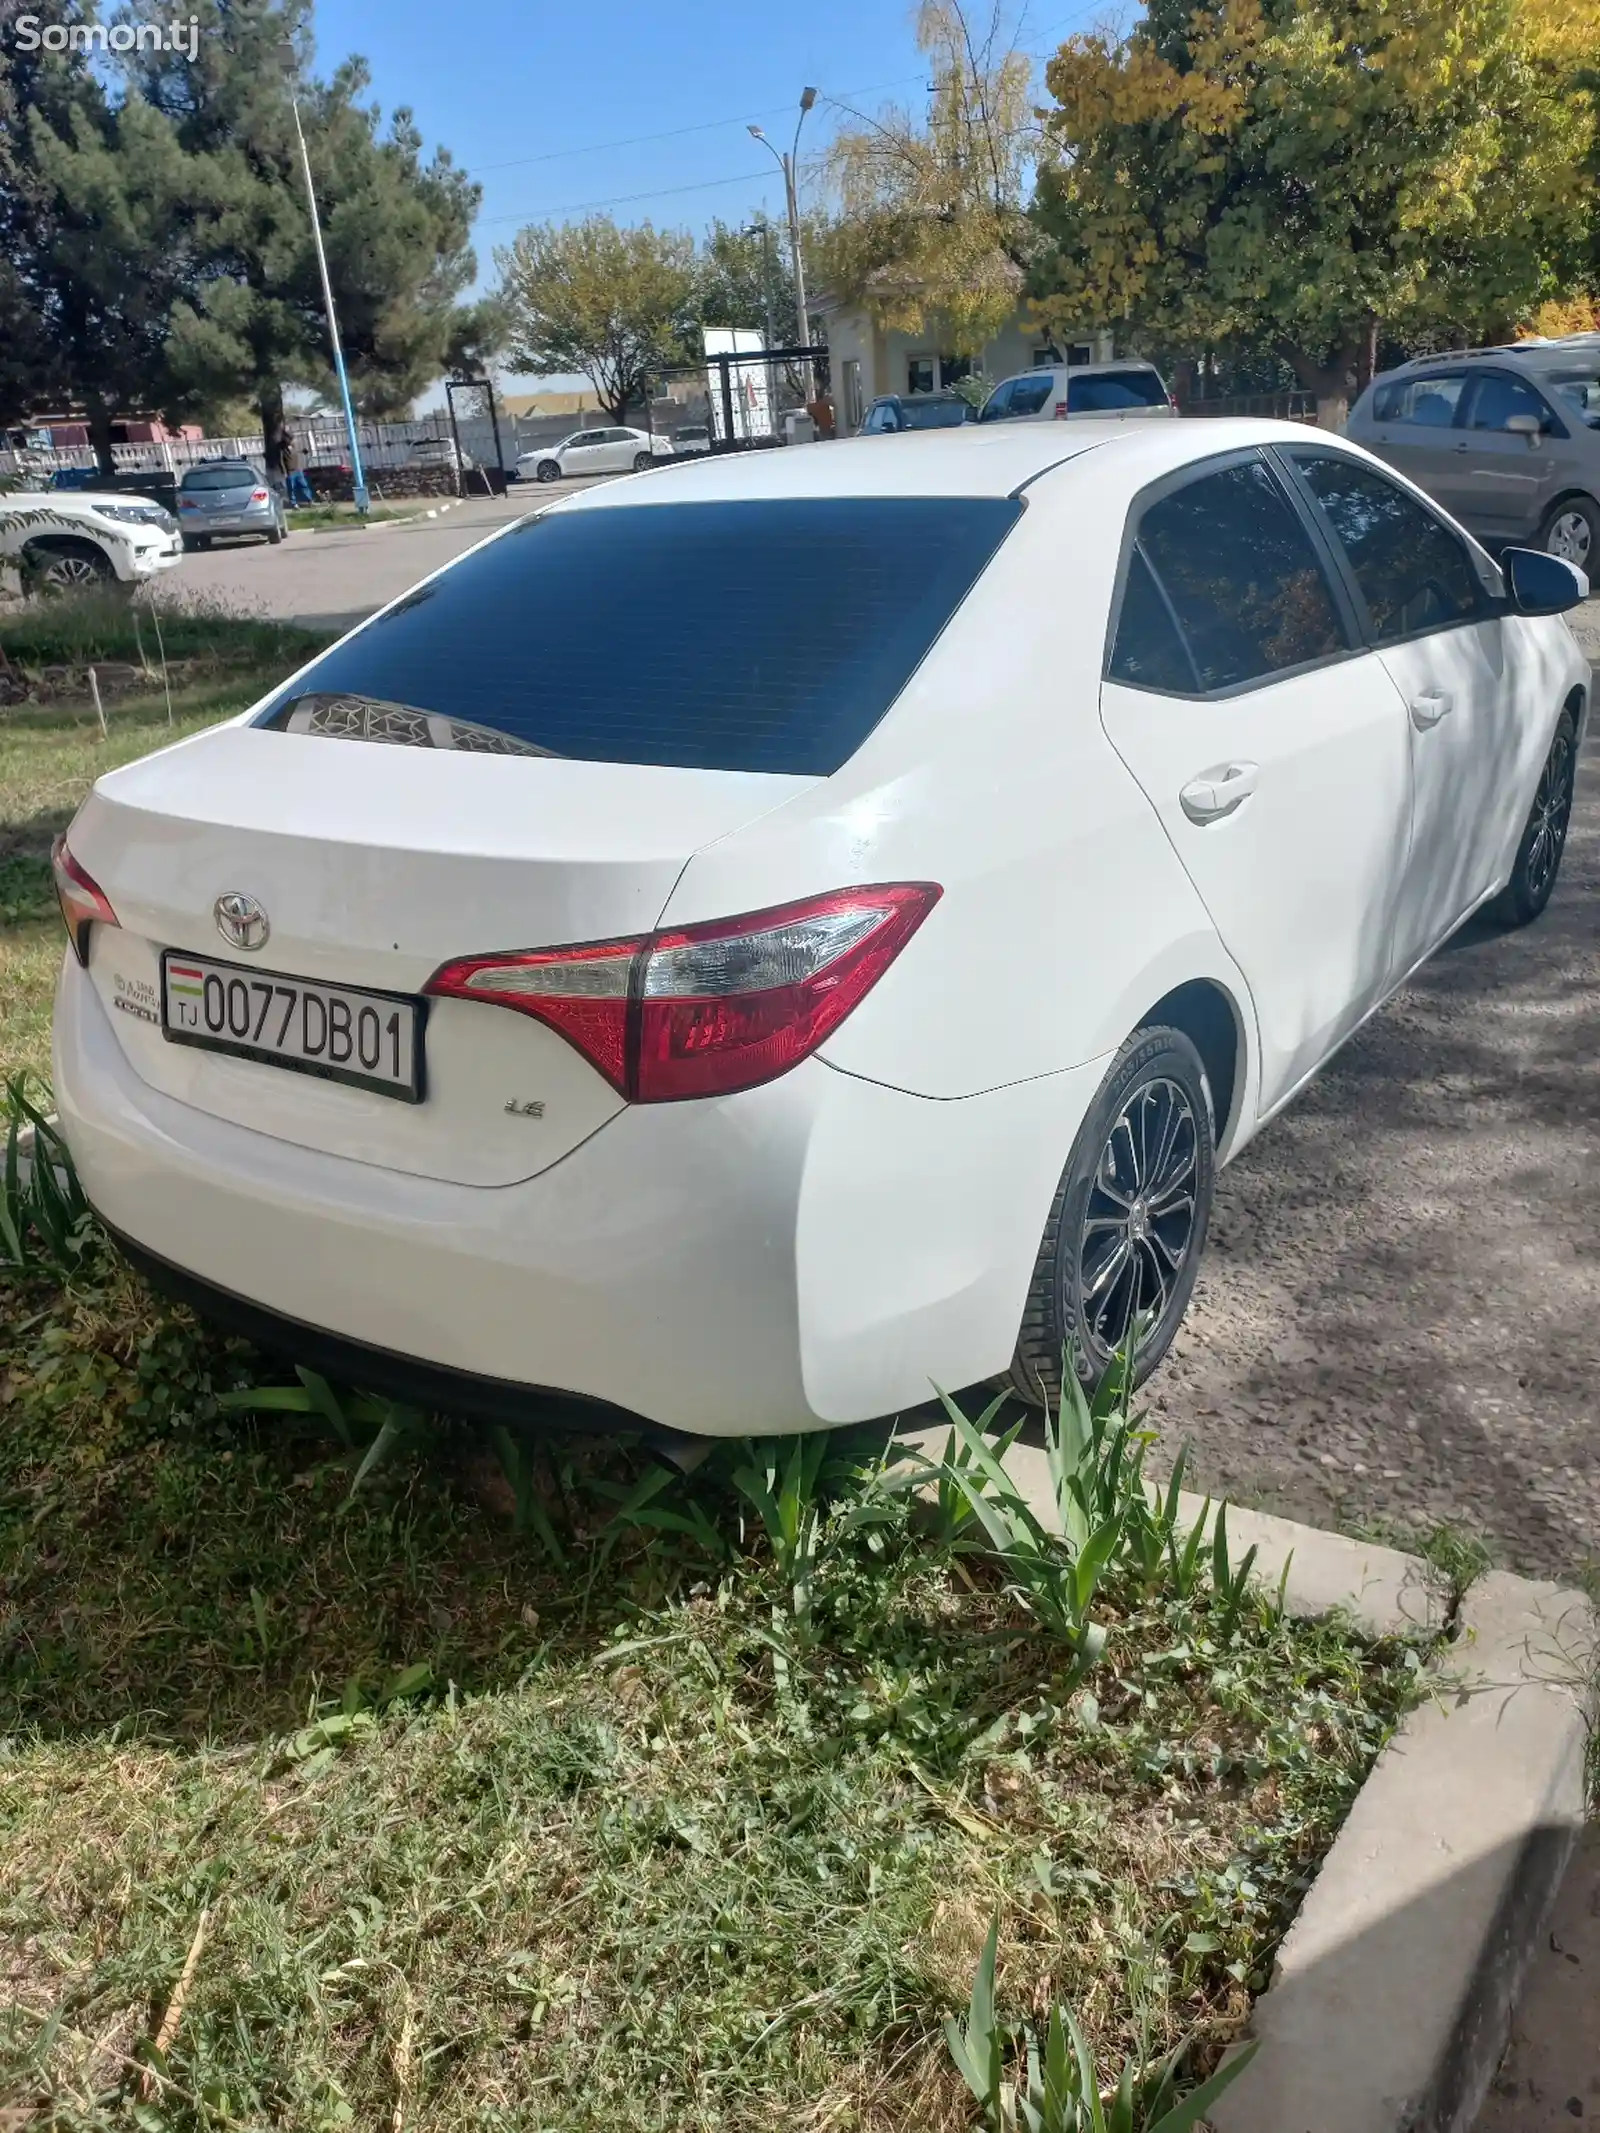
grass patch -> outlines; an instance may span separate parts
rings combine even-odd
[[[164,692],[138,693],[110,703],[106,738],[87,699],[0,709],[0,1081],[17,1072],[48,1074],[50,1009],[62,940],[50,875],[49,852],[97,777],[245,709],[326,640],[284,625],[202,611],[166,613],[161,623],[169,661],[185,663],[172,689],[171,724]],[[126,603],[92,600],[32,603],[0,618],[0,645],[26,675],[50,666],[80,667],[95,661],[135,660],[131,611]],[[153,628],[147,613],[141,624],[145,648],[154,656]]]
[[[85,668],[89,663],[158,664],[157,622],[148,606],[120,595],[92,593],[78,598],[26,601],[0,612],[0,648],[25,674],[49,667]],[[169,662],[202,662],[208,669],[259,673],[258,693],[316,651],[326,639],[270,617],[242,614],[199,597],[159,607],[160,643]]]
[[[318,531],[344,529],[360,524],[380,523],[389,520],[414,518],[437,506],[442,499],[429,497],[401,504],[373,504],[365,515],[358,513],[353,503],[327,503],[292,508],[287,515],[291,530]]]
[[[531,1449],[413,1416],[371,1455],[376,1414],[347,1399],[329,1415],[239,1413],[238,1390],[284,1373],[153,1298],[109,1252],[92,1246],[70,1281],[0,1274],[0,2005],[0,2097],[59,2127],[478,2127],[621,2133],[797,2126],[950,2133],[975,2121],[945,2042],[997,1914],[1000,2013],[1010,2023],[1067,1999],[1104,2064],[1196,2039],[1191,2078],[1214,2063],[1378,1747],[1415,1692],[1418,1652],[1280,1619],[1271,1598],[1115,1559],[1092,1599],[1106,1645],[1092,1670],[1041,1622],[955,1486],[924,1516],[899,1497],[875,1519],[841,1449],[715,1453],[692,1477],[663,1477],[628,1446]],[[204,1915],[200,1951],[147,2105],[134,2086]]]

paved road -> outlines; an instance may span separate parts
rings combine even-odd
[[[1174,1352],[1149,1388],[1166,1444],[1192,1439],[1201,1484],[1319,1524],[1387,1517],[1419,1525],[1446,1518],[1484,1530],[1512,1566],[1568,1575],[1600,1561],[1600,811],[1600,731],[1592,730],[1562,876],[1545,916],[1520,934],[1470,924],[1440,953],[1224,1175],[1194,1307]],[[1584,610],[1579,634],[1600,663],[1600,600]]]
[[[347,628],[510,520],[591,483],[569,481],[535,489],[516,486],[504,498],[480,499],[456,505],[439,517],[380,523],[365,531],[299,532],[275,549],[263,543],[237,543],[185,557],[183,564],[160,582],[158,594],[165,604],[212,598],[237,611],[261,613],[319,628]]]

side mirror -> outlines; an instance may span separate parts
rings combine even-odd
[[[1508,417],[1504,426],[1508,432],[1524,436],[1531,440],[1542,434],[1544,425],[1539,417],[1533,414],[1519,413]]]
[[[1573,563],[1540,551],[1514,547],[1505,549],[1499,559],[1510,591],[1512,606],[1517,613],[1536,616],[1564,613],[1589,598],[1590,587],[1587,575]]]

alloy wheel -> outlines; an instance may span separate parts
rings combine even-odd
[[[1137,1325],[1136,1345],[1142,1348],[1166,1316],[1193,1238],[1197,1214],[1198,1124],[1189,1096],[1176,1081],[1162,1077],[1134,1088],[1110,1130],[1086,1204],[1079,1249],[1082,1308],[1086,1328],[1107,1355],[1114,1353]]]
[[[1531,814],[1526,874],[1530,895],[1540,900],[1548,893],[1562,855],[1573,800],[1575,767],[1572,746],[1566,732],[1558,732],[1542,771]]]
[[[45,566],[40,575],[42,583],[50,589],[65,592],[85,589],[97,585],[102,572],[86,557],[75,555],[54,556]]]
[[[1584,513],[1576,510],[1567,510],[1558,514],[1551,524],[1547,540],[1547,552],[1587,570],[1592,544],[1590,521]]]

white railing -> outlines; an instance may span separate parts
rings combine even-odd
[[[213,458],[244,458],[260,464],[264,455],[264,438],[259,434],[111,445],[113,464],[120,472],[145,473],[165,471],[181,474],[187,468]],[[452,437],[448,416],[437,414],[414,421],[358,424],[358,436],[364,463],[373,470],[407,465],[417,444]],[[93,448],[85,446],[0,450],[0,475],[26,474],[44,479],[58,470],[96,466]],[[348,439],[342,422],[291,420],[287,426],[306,466],[349,463]],[[460,423],[462,448],[481,463],[493,459],[493,434],[485,417]],[[502,417],[501,432],[508,459],[515,456],[514,429],[509,417]]]

